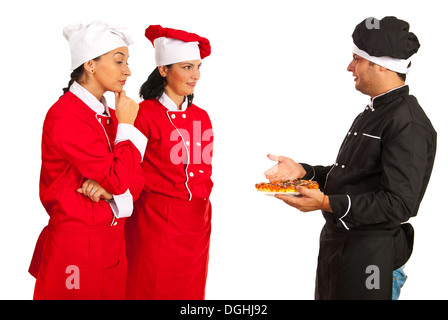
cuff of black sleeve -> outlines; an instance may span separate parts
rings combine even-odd
[[[313,167],[309,165],[304,163],[299,163],[302,165],[306,172],[305,176],[300,179],[309,180],[313,180],[315,177],[315,172]]]
[[[346,218],[350,211],[351,207],[351,200],[349,196],[347,195],[329,195],[329,201],[334,215],[336,219],[340,220],[348,230]]]

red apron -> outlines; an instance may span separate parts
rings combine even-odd
[[[105,299],[124,299],[126,287],[126,259],[124,235],[124,219],[118,219],[116,225],[103,227],[79,228],[46,226],[40,236],[36,247],[36,251],[29,271],[36,277],[36,282],[34,294],[34,299],[66,300],[80,299],[84,300]]]
[[[211,226],[211,203],[207,200],[195,200],[191,201],[166,197],[158,194],[143,192],[140,199],[136,204],[133,215],[126,221],[126,247],[128,256],[127,299],[198,300],[205,298],[205,289],[208,267]]]

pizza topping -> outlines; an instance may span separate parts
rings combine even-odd
[[[293,192],[297,192],[297,187],[301,186],[310,189],[318,189],[319,187],[318,183],[314,181],[308,180],[299,179],[295,180],[288,180],[273,182],[265,182],[257,183],[255,186],[258,191],[271,192],[286,192],[284,193]]]

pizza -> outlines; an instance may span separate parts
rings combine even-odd
[[[256,183],[255,188],[259,191],[265,192],[286,193],[297,193],[297,187],[300,186],[304,187],[308,189],[318,189],[319,187],[318,183],[310,180],[297,179],[295,180],[288,180],[273,182],[266,182]]]

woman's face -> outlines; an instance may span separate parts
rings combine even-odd
[[[127,63],[129,56],[129,52],[127,47],[121,47],[104,54],[98,61],[90,60],[88,64],[85,66],[87,73],[92,75],[91,79],[95,83],[98,90],[105,91],[120,92],[122,91],[127,79],[132,74]]]
[[[195,86],[200,78],[200,68],[202,64],[202,60],[192,60],[173,64],[170,68],[163,66],[159,67],[159,71],[162,77],[166,77],[167,84],[165,90],[169,96],[174,95],[180,97],[184,97],[194,93]]]

